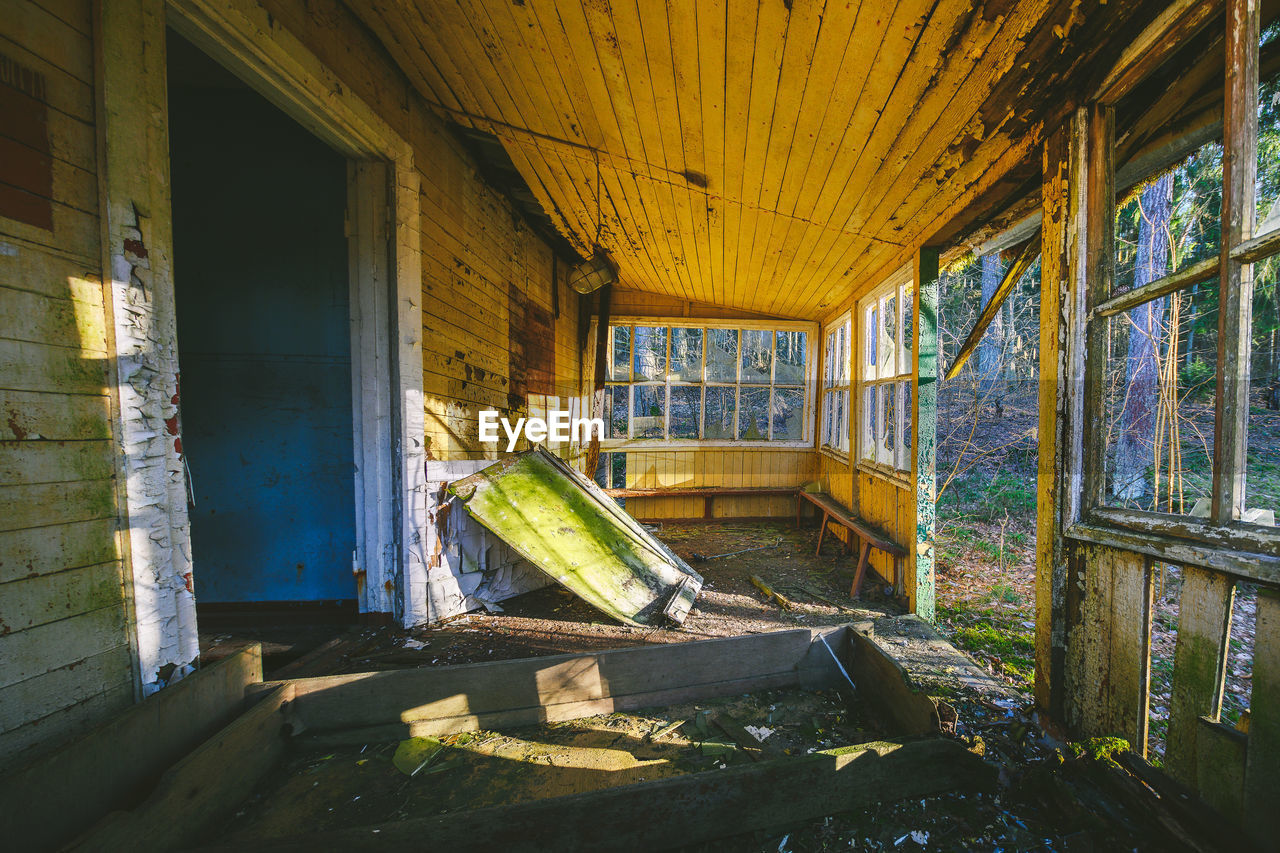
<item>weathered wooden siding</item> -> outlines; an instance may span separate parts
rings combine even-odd
[[[510,415],[540,414],[549,408],[567,409],[580,391],[580,349],[578,337],[578,297],[565,283],[566,265],[556,267],[559,294],[552,294],[553,258],[549,246],[519,218],[510,202],[481,179],[476,165],[443,122],[432,113],[361,23],[338,0],[264,0],[262,5],[299,40],[412,145],[420,180],[424,396],[428,459],[481,458],[496,451],[478,441],[478,412],[491,408]]]
[[[18,183],[26,205],[0,205],[0,235],[0,762],[27,747],[80,730],[133,700],[134,688],[118,530],[115,464],[111,430],[108,351],[110,335],[101,276],[94,102],[94,62],[90,0],[43,3],[20,1],[6,4],[0,23],[0,194],[11,201]],[[43,206],[52,214],[43,225],[34,213]],[[39,190],[41,171],[47,168],[52,180]]]

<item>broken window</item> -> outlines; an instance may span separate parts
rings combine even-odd
[[[912,283],[899,278],[860,301],[859,309],[862,358],[859,373],[863,386],[861,422],[859,433],[859,459],[864,464],[887,473],[902,475],[910,472],[911,422],[911,343],[907,336],[914,333]]]
[[[614,325],[609,336],[611,348],[608,404],[609,440],[693,441],[800,442],[808,440],[809,403],[808,324],[790,322],[746,327],[703,326],[647,321]]]
[[[849,345],[851,330],[851,315],[845,314],[826,333],[824,350],[821,446],[841,454],[847,454],[849,447],[849,428],[848,419],[850,384],[849,375]]]

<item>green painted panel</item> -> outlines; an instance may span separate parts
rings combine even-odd
[[[938,312],[938,249],[928,247],[920,249],[917,316],[917,346],[918,371],[916,425],[917,478],[916,607],[917,615],[932,623],[935,619],[935,561],[937,398],[939,377]]]
[[[547,452],[536,449],[498,463],[453,484],[450,491],[462,500],[470,514],[543,572],[600,611],[628,625],[652,624],[665,615],[678,623],[683,621],[702,586],[702,578],[625,512],[596,485]]]

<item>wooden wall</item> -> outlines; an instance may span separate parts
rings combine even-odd
[[[813,480],[816,474],[813,450],[751,448],[631,452],[627,453],[626,488],[683,488],[706,487],[750,488],[781,487],[795,488]],[[796,507],[795,496],[727,496],[713,498],[712,511],[714,518],[794,518]],[[704,499],[700,497],[644,497],[627,499],[626,507],[631,514],[640,519],[704,519]]]
[[[0,762],[37,742],[59,739],[134,701],[134,687],[120,549],[117,542],[117,484],[110,423],[108,322],[102,286],[96,157],[94,63],[90,0],[39,2],[9,2],[0,16]]]
[[[510,415],[540,414],[548,408],[568,409],[581,390],[578,295],[565,284],[566,264],[557,265],[558,295],[552,292],[553,258],[549,246],[521,220],[508,200],[481,179],[477,165],[441,120],[430,110],[363,25],[338,0],[263,0],[262,5],[412,145],[420,177],[424,390],[428,459],[468,459],[496,455],[493,446],[478,441],[478,411],[491,408]]]

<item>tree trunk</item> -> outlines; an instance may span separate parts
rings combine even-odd
[[[1003,365],[1004,326],[1002,312],[998,312],[984,334],[978,349],[978,371],[982,392],[989,392],[994,388],[1001,377]],[[981,304],[984,311],[995,294],[1002,279],[1002,272],[999,252],[982,256],[981,297]]]
[[[1127,321],[1128,341],[1126,373],[1112,488],[1115,497],[1121,500],[1134,501],[1143,499],[1148,487],[1146,472],[1153,462],[1153,446],[1159,390],[1159,372],[1158,357],[1163,350],[1163,323],[1167,296],[1135,307],[1122,317]],[[1167,274],[1169,245],[1167,230],[1171,213],[1173,175],[1168,172],[1142,191],[1134,287],[1140,287]]]

